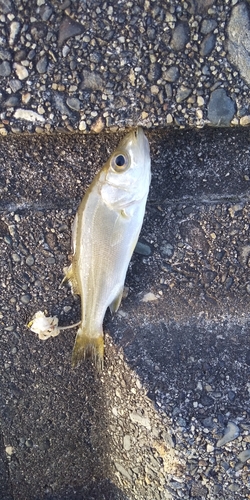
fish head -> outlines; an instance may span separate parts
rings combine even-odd
[[[142,199],[147,196],[151,178],[151,165],[149,143],[141,127],[137,127],[137,129],[130,132],[122,139],[118,146],[105,165],[103,169],[102,181],[101,194],[102,198],[105,203],[113,208],[123,208]]]

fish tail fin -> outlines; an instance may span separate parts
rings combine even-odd
[[[104,339],[102,331],[98,337],[89,336],[91,335],[84,330],[81,326],[78,330],[73,350],[72,357],[72,366],[75,368],[82,359],[90,358],[94,363],[98,371],[98,372],[102,371],[104,362]]]

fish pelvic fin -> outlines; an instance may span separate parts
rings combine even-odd
[[[77,280],[74,273],[73,265],[72,264],[68,267],[65,267],[63,270],[65,275],[60,285],[61,288],[65,283],[69,282],[71,287],[72,291],[73,294],[80,295],[80,293]]]
[[[91,336],[89,333],[85,332],[83,328],[80,327],[77,333],[73,350],[72,357],[72,367],[75,368],[80,362],[82,360],[89,358],[91,359],[96,367],[98,372],[100,372],[103,370],[104,360],[104,340],[103,333],[96,337]]]
[[[123,285],[121,289],[113,301],[109,306],[109,307],[111,314],[115,313],[119,309],[123,295],[123,290],[124,288]]]

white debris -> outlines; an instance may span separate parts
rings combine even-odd
[[[149,292],[145,294],[141,300],[141,302],[145,302],[154,301],[158,299],[158,297],[154,294],[151,292]]]
[[[31,321],[27,325],[30,330],[35,333],[38,334],[39,339],[43,340],[47,340],[48,338],[57,336],[60,332],[60,328],[58,326],[58,319],[56,316],[52,317],[46,317],[44,313],[42,311],[38,311],[33,317]]]
[[[10,456],[13,454],[14,450],[15,449],[11,446],[6,446],[5,450],[7,455]]]
[[[15,112],[13,116],[17,119],[25,120],[33,122],[37,121],[44,122],[45,120],[45,118],[32,110],[30,110],[18,108]]]

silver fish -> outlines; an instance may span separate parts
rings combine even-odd
[[[102,324],[108,306],[112,313],[117,311],[121,302],[126,274],[131,257],[137,242],[143,221],[151,177],[149,143],[142,129],[138,127],[135,131],[128,133],[94,179],[87,191],[79,207],[73,224],[72,241],[73,256],[71,265],[64,270],[65,276],[64,280],[69,280],[73,293],[81,295],[81,323],[76,336],[71,365],[76,366],[81,359],[88,355],[95,361],[98,369],[103,368],[104,346],[103,329]]]

